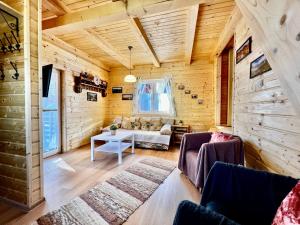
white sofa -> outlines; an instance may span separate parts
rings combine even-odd
[[[159,150],[168,150],[169,148],[172,132],[171,127],[174,123],[174,119],[167,118],[149,117],[134,117],[126,118],[116,117],[112,124],[116,124],[120,127],[116,132],[133,132],[135,141],[135,147],[142,148],[154,149]],[[126,121],[130,121],[130,124],[144,123],[140,121],[146,121],[147,125],[149,122],[149,131],[146,126],[139,125],[141,126],[136,126],[132,125],[132,127],[126,125]],[[103,129],[103,132],[110,132],[110,126],[108,126]],[[155,121],[155,126],[151,126],[151,121]],[[159,127],[158,124],[159,118],[162,123]]]

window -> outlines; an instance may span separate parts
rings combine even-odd
[[[157,114],[174,115],[175,113],[172,94],[170,79],[159,79],[155,80],[149,80],[139,81],[137,84],[136,103],[137,113],[142,114]]]

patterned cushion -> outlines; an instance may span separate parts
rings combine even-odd
[[[300,224],[300,180],[296,185],[289,193],[282,202],[279,208],[278,209],[273,221],[272,225],[293,225]]]
[[[138,117],[130,117],[131,127],[131,129],[136,130],[137,130],[141,129],[141,125],[140,118]]]
[[[141,125],[141,130],[149,131],[150,129],[151,121],[150,123],[150,118],[148,117],[143,117],[140,119]]]
[[[163,125],[160,131],[160,134],[163,135],[171,135],[172,133],[171,125],[170,124],[166,124],[164,125]]]
[[[225,142],[233,139],[233,136],[231,135],[225,134],[221,132],[213,132],[211,138],[210,143],[223,142]]]
[[[150,123],[150,129],[148,130],[153,131],[158,131],[160,130],[162,126],[161,122],[161,118],[153,118],[155,117],[151,118]]]
[[[131,130],[132,128],[130,118],[126,117],[124,117],[122,121],[121,127],[124,129],[126,129]]]

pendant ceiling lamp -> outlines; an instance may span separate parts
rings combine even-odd
[[[128,47],[130,54],[130,63],[129,67],[130,66],[129,70],[129,74],[125,76],[124,81],[125,82],[129,83],[133,83],[137,81],[136,77],[135,76],[131,74],[131,51],[133,47],[132,46],[128,46]]]

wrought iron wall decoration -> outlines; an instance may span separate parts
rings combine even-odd
[[[12,77],[13,79],[18,80],[19,75],[17,67],[17,63],[15,61],[15,63],[11,61],[10,62],[11,65],[15,71],[14,75]]]
[[[0,64],[0,80],[4,80],[5,79],[4,68],[3,64]]]
[[[8,52],[20,51],[21,49],[21,45],[19,39],[19,18],[11,14],[0,8],[0,21],[4,21],[4,22],[10,31],[9,33],[6,32],[0,33],[0,38],[1,50],[4,54]]]
[[[79,77],[76,77],[74,78],[75,82],[74,91],[77,93],[81,93],[82,91],[82,89],[84,89],[97,92],[101,92],[103,98],[107,96],[107,85],[108,85],[107,81],[102,80],[97,76],[92,75],[85,72],[81,72]]]

